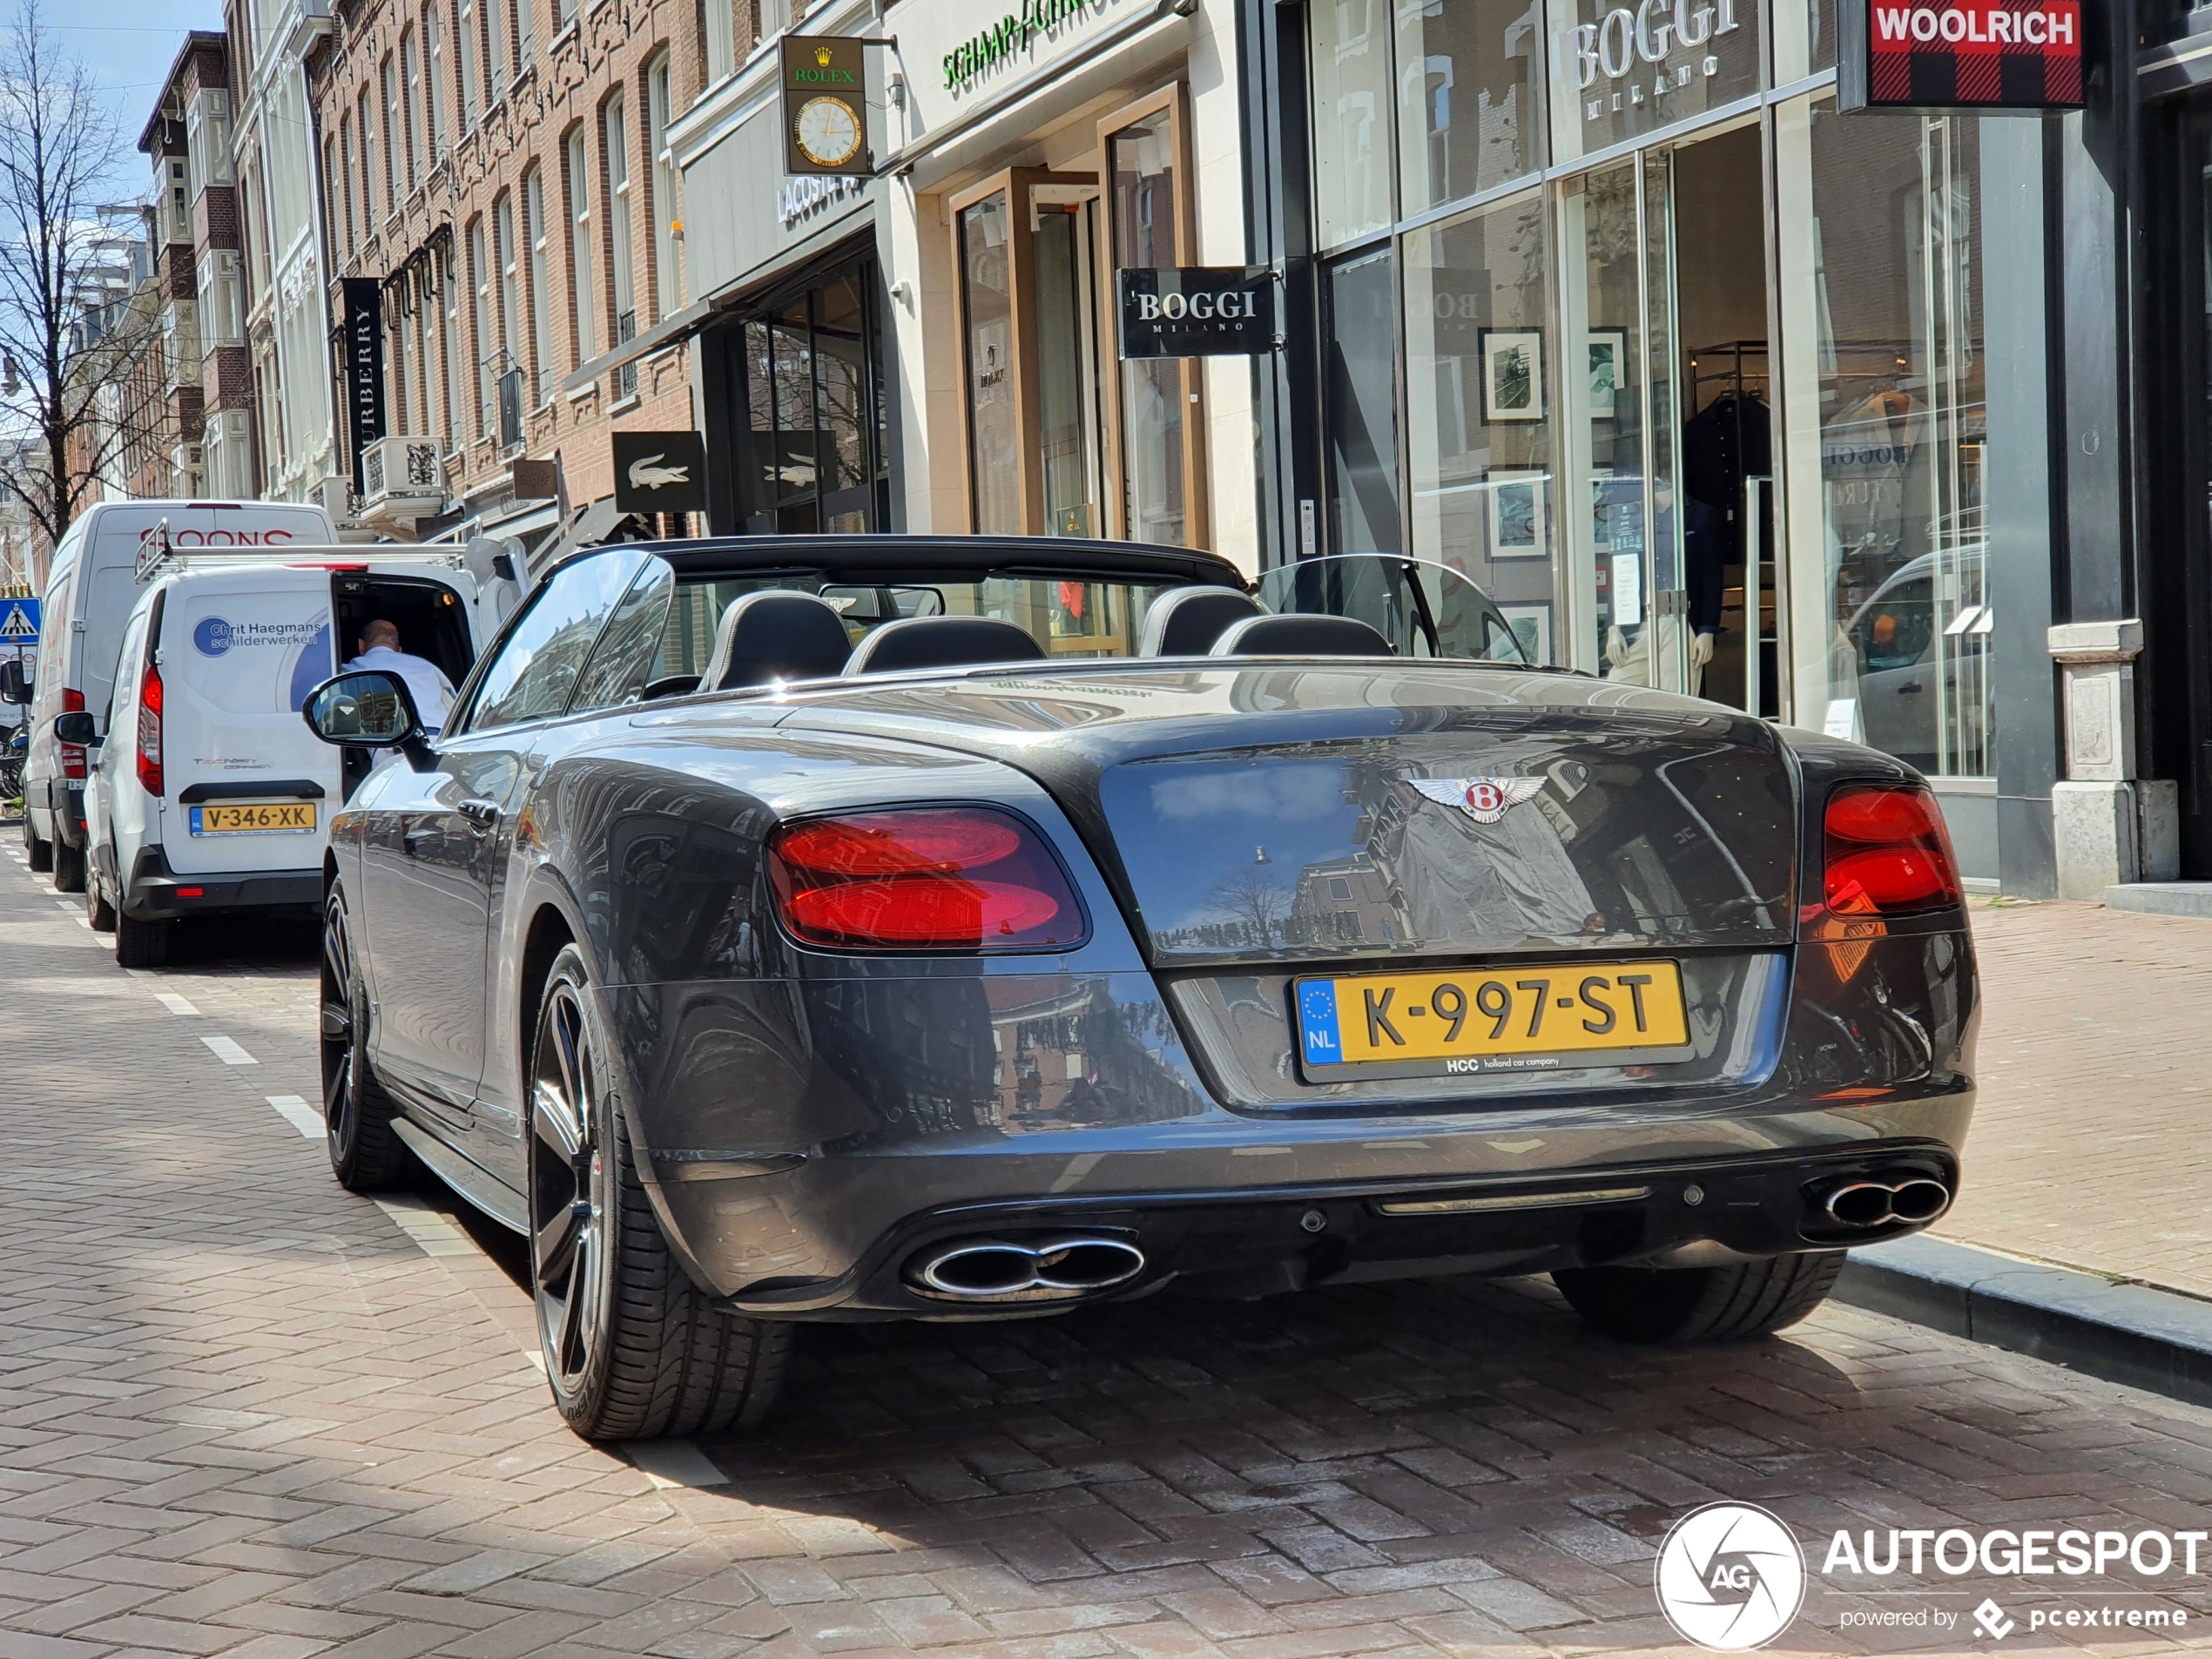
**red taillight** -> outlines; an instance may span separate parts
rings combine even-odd
[[[81,745],[62,745],[57,747],[64,779],[82,780],[87,778],[87,750]],[[86,705],[83,692],[65,688],[62,694],[62,712],[84,711]]]
[[[199,887],[187,887],[174,889],[174,895],[180,898],[199,898],[204,896],[205,888]]]
[[[888,950],[1071,949],[1084,935],[1082,911],[1058,863],[1036,833],[1017,819],[993,809],[919,807],[848,814],[799,823],[779,832],[770,846],[770,875],[786,925],[804,943],[840,948]]]
[[[145,670],[141,688],[138,729],[137,775],[148,793],[160,798],[165,792],[162,743],[163,685],[157,668],[150,664]]]
[[[1844,916],[1893,916],[1955,907],[1960,902],[1961,890],[1944,820],[1932,795],[1922,788],[1846,785],[1831,794],[1824,814],[1824,895],[1829,910]]]

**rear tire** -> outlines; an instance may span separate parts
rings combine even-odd
[[[84,907],[86,921],[95,933],[110,933],[116,929],[118,915],[116,909],[108,900],[97,871],[89,871],[84,891]]]
[[[414,1157],[392,1128],[400,1109],[376,1079],[367,1054],[368,996],[351,950],[349,916],[341,885],[334,882],[325,901],[320,972],[320,1050],[327,1149],[334,1175],[341,1185],[354,1192],[373,1192],[388,1189],[412,1174]]]
[[[118,912],[116,926],[116,960],[125,968],[150,968],[165,966],[169,959],[171,923],[165,921],[138,921]]]
[[[57,840],[53,845],[51,853],[52,878],[56,891],[63,893],[81,893],[84,888],[87,873],[87,860],[85,849],[71,846],[64,841]]]
[[[542,1350],[556,1406],[575,1433],[596,1440],[709,1433],[758,1421],[772,1405],[789,1358],[792,1326],[742,1316],[717,1305],[694,1285],[671,1251],[639,1177],[583,958],[571,944],[552,963],[536,1023],[525,1143],[529,1170],[530,1260]]]
[[[1793,1325],[1812,1312],[1829,1295],[1849,1252],[1828,1250],[1714,1267],[1679,1269],[1603,1267],[1554,1271],[1551,1277],[1563,1296],[1592,1329],[1623,1340],[1677,1346],[1754,1340]]]
[[[36,873],[49,873],[53,867],[54,845],[38,838],[32,826],[28,806],[25,802],[23,832],[30,870]]]

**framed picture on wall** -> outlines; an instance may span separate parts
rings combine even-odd
[[[1486,477],[1490,556],[1495,559],[1547,556],[1548,474],[1536,470],[1493,469]]]
[[[1550,608],[1548,604],[1500,605],[1499,611],[1518,639],[1524,653],[1532,663],[1547,665],[1552,662]]]
[[[1625,348],[1625,332],[1621,330],[1592,330],[1588,336],[1589,409],[1591,419],[1615,419],[1616,395],[1622,382]]]
[[[1479,350],[1483,369],[1483,411],[1486,422],[1535,421],[1544,418],[1541,333],[1535,331],[1486,329],[1479,333]]]

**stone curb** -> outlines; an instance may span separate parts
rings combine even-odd
[[[2061,1365],[2078,1372],[2197,1405],[2212,1406],[2212,1303],[2067,1269],[2035,1264],[1977,1247],[1922,1235],[1853,1251],[1833,1294],[1841,1302]]]

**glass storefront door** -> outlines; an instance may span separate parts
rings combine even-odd
[[[953,198],[962,343],[970,529],[981,534],[1098,536],[1103,516],[1095,248],[1098,186],[1088,175],[1014,168]]]

